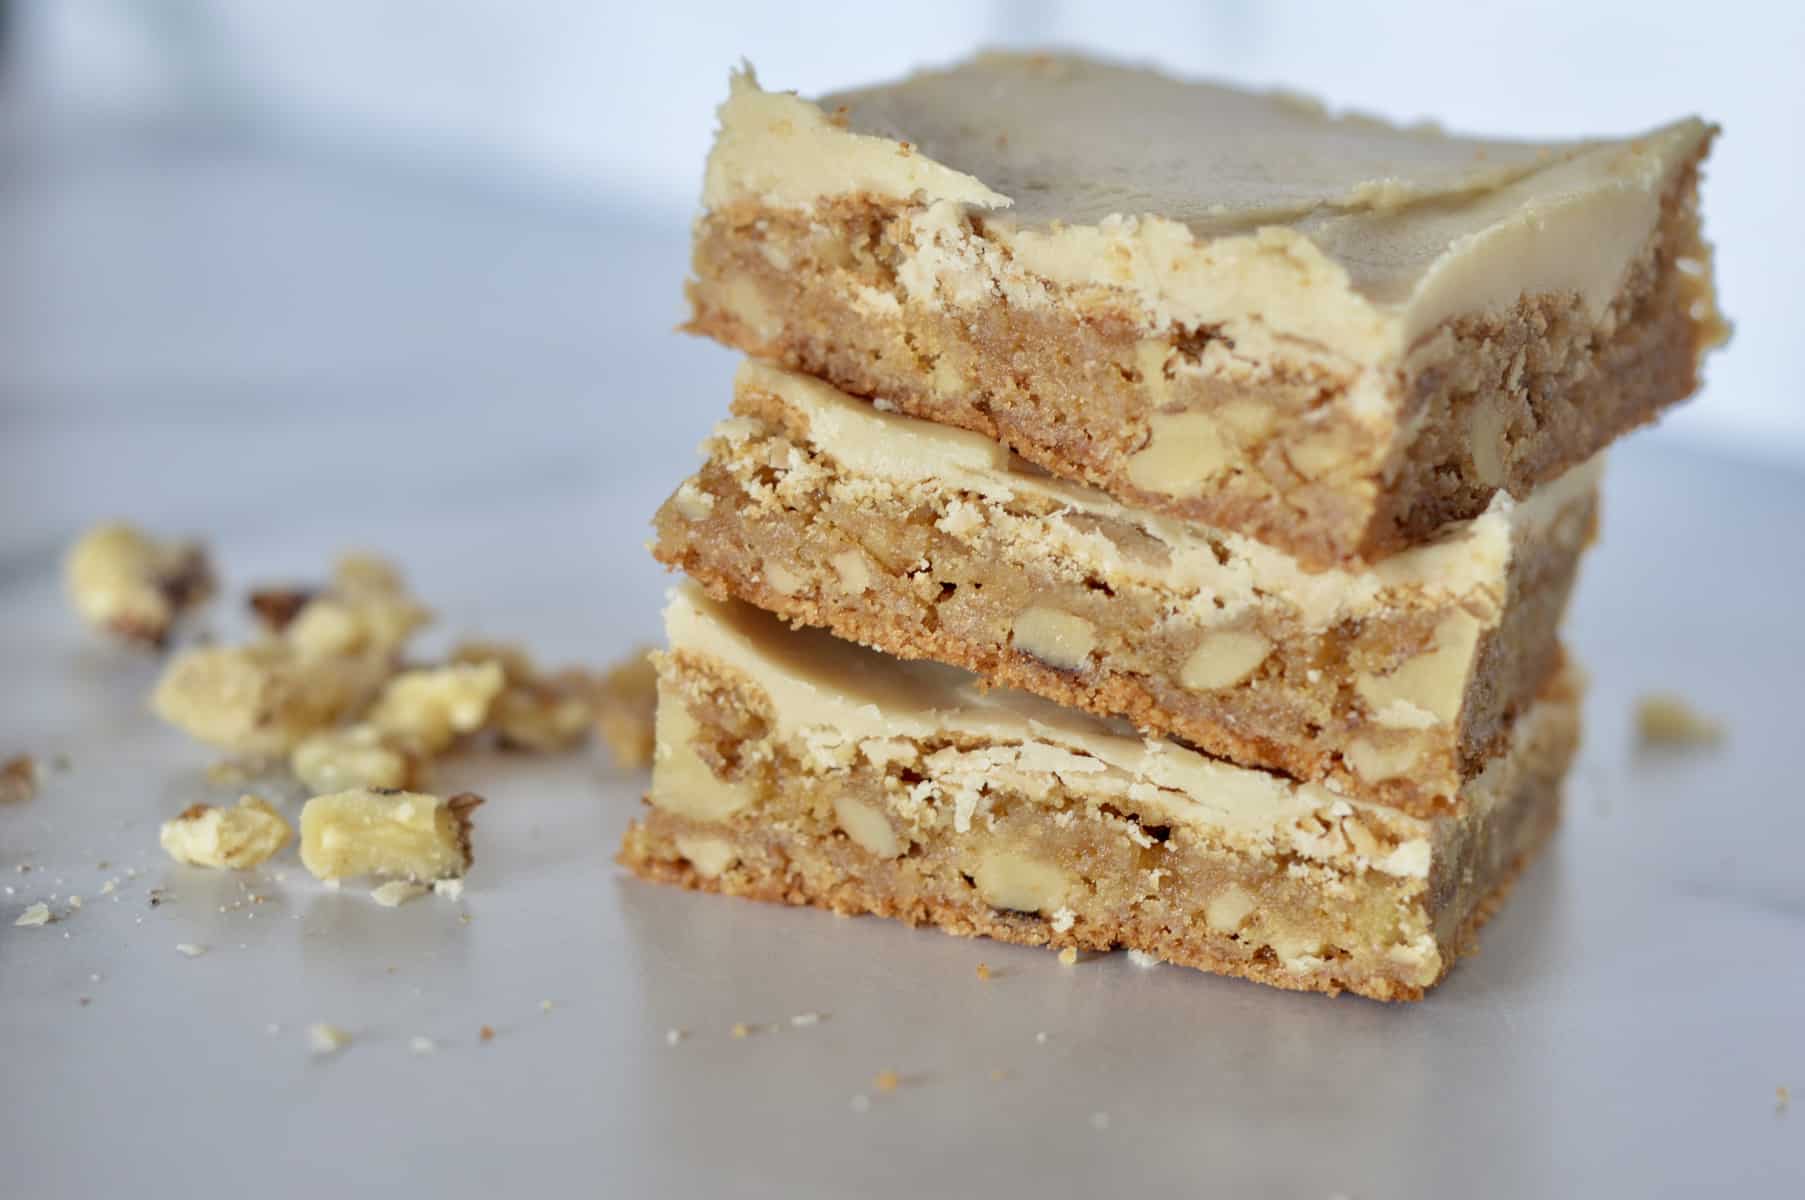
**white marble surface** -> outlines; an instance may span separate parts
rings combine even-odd
[[[728,355],[673,335],[684,231],[474,190],[146,133],[132,140],[7,144],[0,197],[0,753],[69,754],[33,801],[0,808],[1,1193],[20,1197],[381,1194],[1074,1195],[1105,1191],[1273,1196],[1798,1195],[1805,1186],[1805,1108],[1777,1112],[1776,1087],[1805,1090],[1805,879],[1799,868],[1796,683],[1805,672],[1798,613],[1805,478],[1703,458],[1645,437],[1616,456],[1603,542],[1586,569],[1571,638],[1594,675],[1587,740],[1562,834],[1485,936],[1483,953],[1413,1008],[1293,995],[1109,956],[1064,969],[1049,954],[656,889],[622,877],[609,858],[643,783],[592,758],[462,761],[445,777],[489,795],[466,899],[378,909],[360,889],[326,892],[292,862],[239,879],[169,865],[154,845],[156,824],[195,799],[232,799],[202,777],[210,757],[144,712],[155,661],[100,645],[73,626],[56,593],[55,555],[80,524],[113,513],[209,535],[231,585],[309,575],[347,543],[394,550],[445,616],[439,638],[470,630],[524,638],[551,657],[606,661],[654,635],[662,577],[640,549],[646,518],[727,396]],[[1689,756],[1636,751],[1628,717],[1636,693],[1677,689],[1732,728],[1723,749]],[[303,1029],[314,1020],[343,1025],[355,1040],[331,1059],[309,1058]],[[735,1040],[728,1027],[819,1011],[820,1024]],[[48,928],[13,928],[26,904],[86,902]],[[896,1093],[872,1091],[882,1069],[902,1074]],[[233,907],[248,886],[270,903]]]

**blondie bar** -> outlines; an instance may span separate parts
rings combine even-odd
[[[1696,204],[1699,168],[1715,129],[1689,118],[1630,139],[1536,144],[1468,139],[1327,111],[1295,96],[1252,94],[1080,58],[995,53],[897,83],[811,101],[761,88],[749,70],[734,77],[709,165],[694,243],[691,329],[925,418],[982,433],[1052,473],[1098,486],[1127,503],[1249,534],[1318,567],[1381,556],[1567,471],[1696,390],[1701,355],[1724,338]]]
[[[971,675],[936,664],[899,662],[812,630],[794,631],[756,608],[710,600],[691,584],[676,590],[666,616],[671,649],[661,657],[656,760],[646,814],[627,831],[619,859],[642,877],[740,896],[880,915],[1033,945],[1134,949],[1177,963],[1297,989],[1414,1000],[1444,976],[1557,821],[1561,779],[1577,739],[1576,680],[1559,672],[1513,727],[1510,739],[1445,812],[1425,818],[1224,762],[1018,692],[980,689]]]

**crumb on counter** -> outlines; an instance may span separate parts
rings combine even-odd
[[[1078,962],[1078,951],[1073,947],[1068,946],[1059,951],[1058,960],[1062,965],[1071,966]]]
[[[893,1070],[887,1070],[879,1071],[874,1078],[873,1085],[880,1092],[893,1092],[898,1088],[900,1081],[898,1074]]]
[[[0,803],[17,803],[29,800],[36,794],[40,776],[38,764],[32,755],[22,753],[13,756],[0,763]]]
[[[49,924],[53,919],[47,904],[43,902],[35,902],[25,908],[13,923],[15,927],[39,927]]]
[[[1670,693],[1652,693],[1639,698],[1636,709],[1636,722],[1640,740],[1647,744],[1681,747],[1700,747],[1718,744],[1725,738],[1725,730],[1721,722],[1701,714],[1684,698]]]
[[[339,1027],[326,1023],[314,1023],[307,1028],[307,1036],[310,1053],[316,1056],[325,1056],[335,1054],[349,1045],[352,1039],[350,1034]]]

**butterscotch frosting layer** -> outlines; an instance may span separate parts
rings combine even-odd
[[[1484,515],[1371,567],[1308,572],[1286,554],[1243,536],[1131,509],[1101,493],[1045,475],[983,437],[877,409],[810,378],[752,361],[740,370],[732,416],[706,444],[707,463],[659,511],[655,554],[712,589],[904,658],[944,661],[1057,702],[1181,737],[1209,753],[1401,806],[1425,809],[1447,802],[1505,739],[1511,717],[1532,699],[1559,660],[1554,633],[1593,522],[1600,463],[1587,463],[1518,502],[1500,495]]]
[[[1576,727],[1574,683],[1563,676],[1517,722],[1509,742],[1447,812],[1422,818],[1219,761],[1014,692],[980,690],[968,675],[942,667],[899,662],[812,631],[793,631],[748,606],[716,604],[688,586],[675,592],[666,618],[672,648],[661,660],[657,748],[647,816],[627,834],[621,860],[643,875],[737,894],[889,915],[1034,944],[1136,948],[1174,961],[1290,987],[1413,999],[1442,977],[1553,822]]]
[[[1094,484],[1133,504],[1241,530],[1323,566],[1407,546],[1446,521],[1478,515],[1501,488],[1521,496],[1694,390],[1699,356],[1723,337],[1696,215],[1696,170],[1713,130],[1691,119],[1634,138],[1539,145],[1471,140],[1329,112],[1291,97],[1255,95],[1071,57],[992,55],[893,85],[810,101],[760,88],[749,72],[736,76],[710,162],[696,238],[693,328],[925,418],[982,432],[1053,473]]]

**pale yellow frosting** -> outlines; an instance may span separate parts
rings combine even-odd
[[[1452,137],[1428,128],[1402,128],[1280,94],[1255,94],[1077,57],[990,53],[954,67],[815,101],[761,90],[750,68],[735,75],[708,170],[703,203],[711,208],[743,198],[803,210],[822,200],[863,194],[918,202],[915,256],[898,268],[911,300],[959,306],[1003,298],[1022,305],[1055,303],[1047,285],[1108,284],[1135,296],[1151,329],[1219,325],[1254,336],[1301,337],[1360,366],[1394,362],[1425,331],[1450,315],[1510,306],[1526,293],[1576,293],[1600,316],[1656,222],[1663,187],[1710,139],[1710,126],[1688,118],[1633,139],[1537,144]]]

